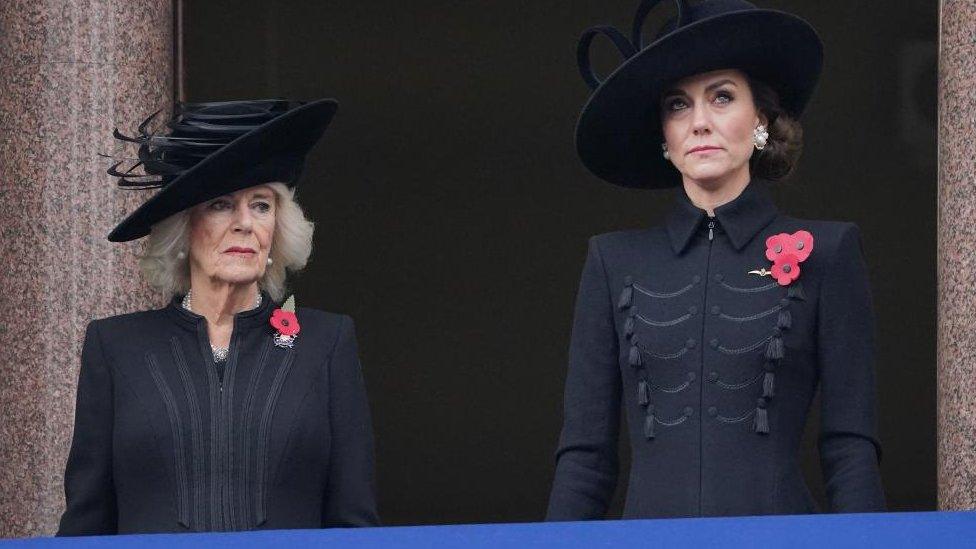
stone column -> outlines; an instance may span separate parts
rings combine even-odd
[[[940,9],[939,102],[938,301],[939,320],[938,341],[938,492],[940,510],[976,509],[976,0],[942,0]]]
[[[122,151],[111,136],[113,126],[130,129],[147,114],[161,108],[170,109],[173,92],[173,0],[2,0],[0,8],[0,284],[0,431],[0,538],[53,534],[63,507],[63,469],[71,437],[80,349],[85,325],[92,319],[158,305],[159,298],[141,282],[134,257],[139,244],[112,245],[105,238],[111,227],[145,198],[145,191],[120,191],[105,171],[110,162],[96,154]]]

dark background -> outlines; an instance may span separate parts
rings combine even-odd
[[[658,223],[668,205],[668,193],[616,189],[587,173],[575,156],[572,129],[588,93],[575,68],[576,37],[588,26],[605,22],[628,30],[637,0],[442,2],[211,0],[182,5],[185,100],[216,100],[280,96],[298,99],[337,97],[342,105],[323,142],[310,155],[299,198],[317,227],[312,262],[293,284],[301,304],[349,314],[355,318],[375,424],[380,511],[385,524],[528,521],[543,519],[554,463],[573,305],[588,235]],[[811,21],[826,43],[826,67],[820,86],[803,120],[807,144],[797,175],[775,193],[781,209],[798,217],[853,220],[862,227],[878,316],[880,428],[885,451],[882,467],[890,510],[928,510],[936,507],[935,410],[936,45],[938,2],[929,0],[878,2],[758,1],[759,6],[791,11]],[[813,492],[824,498],[813,437],[808,435],[803,458]],[[604,74],[617,64],[610,46],[599,44],[596,62]],[[663,1],[645,27],[650,35],[672,8]],[[626,447],[614,514],[618,514],[626,480]],[[817,433],[815,413],[807,435]]]

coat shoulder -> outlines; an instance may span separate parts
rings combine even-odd
[[[301,325],[301,334],[309,339],[315,339],[325,346],[326,351],[334,349],[341,339],[355,337],[355,325],[352,317],[344,314],[336,313],[308,307],[297,307],[296,311]]]
[[[805,219],[783,216],[780,223],[785,232],[792,232],[803,230],[810,232],[814,236],[815,254],[826,259],[831,260],[841,254],[849,252],[848,248],[857,247],[860,252],[861,242],[861,230],[855,223],[846,221]]]
[[[146,328],[156,323],[165,322],[166,317],[165,309],[152,309],[121,314],[92,320],[89,325],[89,329],[96,329],[103,334],[112,334],[143,333]]]
[[[299,317],[303,329],[306,327],[313,327],[317,330],[324,330],[330,332],[334,332],[352,324],[353,320],[350,316],[314,308],[304,307],[297,307],[296,313]]]

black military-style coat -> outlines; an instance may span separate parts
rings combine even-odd
[[[267,294],[258,308],[235,315],[227,365],[219,369],[212,360],[205,319],[182,308],[177,298],[166,308],[92,321],[86,333],[78,390],[74,435],[65,473],[66,509],[60,521],[59,535],[307,528],[374,525],[378,522],[374,498],[372,428],[351,318],[302,307],[297,312],[301,330],[292,348],[275,346],[269,320],[275,305]]]
[[[738,198],[716,209],[714,219],[692,204],[682,191],[664,227],[599,235],[591,239],[577,299],[565,393],[565,413],[547,519],[573,520],[603,517],[617,482],[617,440],[622,406],[633,451],[624,518],[634,518],[812,513],[817,510],[800,470],[798,452],[810,405],[818,386],[822,394],[822,427],[818,444],[831,512],[881,511],[885,508],[878,467],[880,451],[875,427],[874,325],[868,281],[858,230],[854,224],[796,219],[778,213],[761,182],[752,182]],[[783,287],[771,277],[748,273],[772,266],[765,253],[768,236],[806,230],[814,236],[814,247],[795,282]]]

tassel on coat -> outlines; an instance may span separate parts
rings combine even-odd
[[[621,293],[618,303],[618,307],[621,311],[632,306],[633,300],[633,283],[632,278],[629,276],[625,278],[625,285]]]
[[[650,389],[646,381],[641,380],[638,385],[638,401],[641,406],[646,406],[649,404],[650,396]]]
[[[784,356],[784,346],[781,337],[773,336],[770,340],[767,347],[765,356],[768,361],[772,361],[782,359]]]
[[[640,367],[642,364],[642,357],[640,351],[635,344],[631,346],[628,359],[630,365],[634,367]]]
[[[644,434],[646,439],[650,440],[655,438],[655,423],[654,406],[649,404],[648,408],[644,423]]]
[[[757,434],[769,434],[769,428],[768,413],[766,407],[766,399],[761,398],[758,399],[756,413],[754,423],[754,429]]]
[[[792,328],[792,317],[791,313],[788,309],[784,309],[779,312],[777,323],[777,327],[782,330],[786,330]]]

